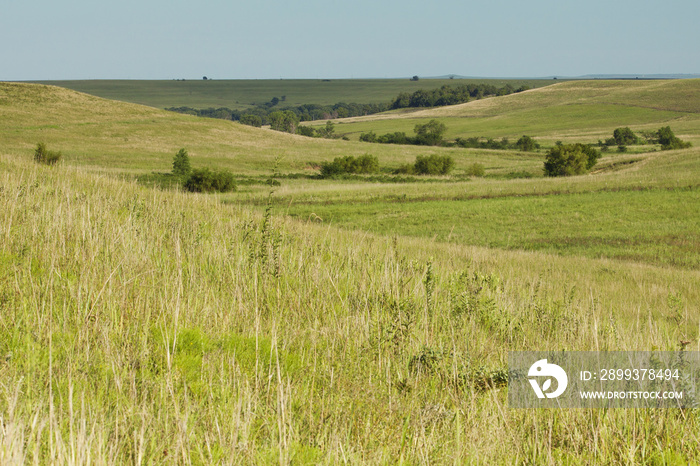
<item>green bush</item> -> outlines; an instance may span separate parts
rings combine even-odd
[[[478,163],[473,163],[473,164],[469,166],[466,170],[466,175],[473,177],[483,177],[485,174],[485,168],[482,164]]]
[[[262,125],[262,120],[260,116],[251,114],[248,114],[241,116],[240,120],[239,120],[241,124],[243,124],[255,127],[261,127]]]
[[[193,170],[182,187],[187,191],[194,192],[228,192],[236,190],[235,180],[233,174],[228,171],[215,171],[205,168],[203,169],[197,169]]]
[[[448,175],[454,167],[454,161],[451,157],[446,155],[442,156],[434,154],[429,156],[417,156],[414,166],[414,170],[416,174],[425,175]]]
[[[540,145],[532,138],[524,134],[515,144],[517,149],[521,151],[533,151],[539,149]]]
[[[49,165],[55,165],[62,157],[62,153],[48,150],[45,143],[38,143],[34,155],[34,160],[38,163]]]
[[[558,144],[549,150],[544,165],[544,172],[546,176],[569,176],[582,174],[588,172],[597,162],[600,157],[600,153],[590,146],[578,143],[573,144]]]
[[[628,126],[624,128],[618,128],[614,130],[613,135],[614,144],[620,146],[634,145],[639,143],[639,138],[635,134]]]
[[[325,162],[321,164],[320,172],[322,177],[325,178],[346,174],[369,174],[379,172],[379,165],[378,158],[370,154],[365,154],[357,158],[349,156],[335,158],[332,162]]]
[[[689,148],[692,144],[688,142],[685,142],[677,138],[669,126],[660,128],[657,132],[658,143],[661,144],[661,150],[667,150]]]

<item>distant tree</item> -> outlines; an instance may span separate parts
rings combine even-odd
[[[298,125],[295,132],[296,134],[308,137],[315,137],[316,133],[313,127],[310,126]]]
[[[272,129],[285,132],[294,133],[299,122],[299,117],[293,112],[289,110],[282,111],[271,112],[268,116],[269,123]]]
[[[445,124],[434,119],[424,124],[417,124],[414,129],[416,136],[416,143],[420,145],[438,145],[442,142],[444,133],[446,132],[447,128]]]
[[[203,76],[203,78],[202,79],[206,81],[207,80],[208,80],[207,76]]]
[[[240,117],[240,123],[251,126],[257,127],[261,127],[262,125],[262,121],[261,117],[257,115],[247,114]]]
[[[277,97],[273,97],[270,102],[272,105],[273,106],[277,106],[280,101],[281,100]]]
[[[329,138],[329,139],[334,137],[334,130],[335,132],[334,124],[332,121],[328,120],[326,123],[325,127],[317,129],[316,131],[319,136],[325,138]]]
[[[691,147],[691,143],[683,141],[677,138],[669,126],[667,126],[659,129],[657,132],[658,143],[661,144],[662,151],[663,150],[681,149]]]
[[[411,81],[419,81],[419,76],[415,75],[411,78]]]
[[[177,176],[184,177],[188,176],[191,172],[191,167],[188,152],[182,147],[175,155],[173,161],[173,166],[172,173]]]
[[[372,143],[377,142],[377,134],[372,131],[368,132],[370,133],[361,133],[359,140],[363,142],[370,142]]]
[[[620,146],[625,145],[633,145],[639,143],[639,138],[635,134],[628,126],[624,128],[618,128],[614,130],[613,135],[614,144]]]
[[[521,151],[534,151],[540,147],[538,143],[534,139],[527,135],[523,135],[516,143],[517,149]]]
[[[597,163],[600,153],[590,146],[578,143],[574,144],[558,144],[549,150],[544,165],[544,172],[546,176],[569,176],[583,174],[587,172]]]

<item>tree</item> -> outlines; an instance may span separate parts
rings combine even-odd
[[[414,75],[411,79],[411,81],[419,81],[419,77],[416,75]]]
[[[623,146],[637,144],[639,141],[638,137],[635,134],[628,126],[624,128],[618,128],[614,130],[613,134],[614,144],[619,146]]]
[[[420,145],[438,145],[442,142],[443,136],[447,129],[445,124],[434,119],[424,124],[417,124],[414,129],[416,136],[416,143]]]
[[[534,151],[540,147],[538,143],[532,138],[524,134],[516,143],[517,148],[522,151]]]
[[[587,172],[597,163],[600,153],[590,146],[578,143],[574,144],[558,144],[549,150],[544,165],[544,171],[546,176],[569,176],[583,174]]]
[[[658,141],[661,146],[662,150],[666,150],[679,149],[691,147],[691,143],[683,141],[677,138],[669,126],[667,126],[659,129],[657,132]]]
[[[251,126],[256,127],[261,127],[262,125],[262,120],[260,116],[251,114],[247,114],[240,117],[240,123]]]
[[[330,139],[334,137],[334,130],[335,132],[334,123],[331,121],[329,119],[326,123],[325,127],[317,129],[316,130],[317,134],[321,137]]]
[[[285,132],[294,133],[299,122],[299,117],[293,112],[289,110],[280,111],[272,112],[268,117],[269,122],[272,129]]]
[[[188,152],[183,148],[178,151],[174,157],[173,162],[173,166],[172,173],[177,176],[184,177],[188,176],[191,172],[191,167]]]

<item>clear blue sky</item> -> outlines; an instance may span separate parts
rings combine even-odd
[[[700,0],[485,0],[477,2],[466,0],[309,0],[298,2],[278,0],[225,1],[221,0],[124,0],[107,2],[99,0],[0,0],[0,80],[96,79],[113,78],[139,79],[212,78],[338,78],[428,76],[451,74],[492,77],[569,76],[592,74],[700,73]]]

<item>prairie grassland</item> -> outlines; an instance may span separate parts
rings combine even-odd
[[[677,349],[681,339],[693,339],[690,349],[697,350],[700,272],[611,261],[433,243],[401,237],[391,238],[303,223],[222,203],[218,197],[149,190],[129,182],[65,166],[46,168],[4,156],[0,157],[0,259],[0,381],[0,461],[52,463],[339,463],[439,463],[456,462],[558,464],[563,462],[608,464],[698,462],[700,421],[697,410],[508,410],[503,380],[508,350],[536,349],[619,350]]]
[[[453,106],[410,112],[381,114],[348,119],[337,125],[337,133],[359,138],[360,133],[372,130],[379,134],[401,131],[410,134],[416,124],[437,118],[448,126],[447,138],[480,136],[499,138],[504,137],[517,138],[526,134],[550,144],[557,140],[576,140],[580,142],[593,142],[609,137],[614,127],[631,126],[635,131],[654,130],[669,124],[685,137],[697,142],[700,125],[700,105],[696,97],[700,89],[700,80],[671,80],[662,81],[572,81],[496,98],[490,98]]]
[[[248,187],[232,195],[196,195],[145,188],[123,174],[169,169],[175,150],[186,146],[197,163],[234,169],[238,174],[269,174],[275,159],[282,154],[282,173],[300,172],[309,162],[368,152],[366,143],[307,139],[213,120],[200,120],[128,104],[119,104],[51,87],[2,84],[0,92],[0,463],[302,464],[369,463],[689,464],[700,462],[700,415],[698,410],[514,410],[507,407],[507,354],[512,350],[677,350],[682,341],[691,341],[686,350],[700,351],[700,271],[696,270],[698,150],[605,155],[596,174],[565,179],[483,179],[395,184],[285,179],[269,199],[269,188]],[[282,214],[301,208],[356,209],[375,202],[373,215],[385,206],[406,207],[427,226],[445,229],[453,215],[452,207],[474,200],[500,213],[481,226],[497,242],[502,218],[515,214],[535,225],[553,221],[545,213],[569,222],[577,219],[566,207],[572,201],[585,203],[578,223],[565,226],[569,231],[585,229],[591,218],[621,237],[638,227],[646,244],[632,261],[593,257],[612,253],[526,251],[474,245],[468,237],[456,244],[407,235],[400,221],[384,235],[335,227],[342,220],[294,219]],[[382,165],[405,163],[430,151],[454,154],[460,169],[481,160],[493,176],[542,166],[538,156],[500,152],[395,146],[377,148]],[[647,258],[658,228],[684,232],[676,263],[667,250]],[[31,163],[31,150],[41,140],[66,155],[59,166],[45,167]]]
[[[186,81],[138,80],[110,80],[48,81],[43,83],[54,85],[105,98],[162,108],[185,106],[200,109],[226,107],[233,109],[243,109],[268,102],[274,97],[286,99],[279,104],[280,108],[307,104],[332,105],[340,102],[353,103],[378,103],[389,102],[401,92],[414,92],[420,89],[434,89],[444,85],[453,86],[484,82],[500,87],[509,84],[515,88],[525,85],[534,88],[552,84],[550,80],[531,80],[429,79],[416,82],[405,79],[334,79],[330,80],[314,79],[204,80],[199,79]]]

